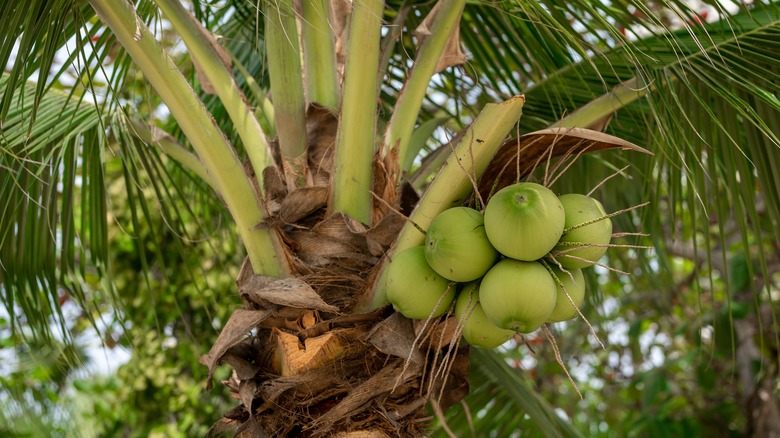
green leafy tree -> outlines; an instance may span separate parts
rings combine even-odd
[[[655,307],[694,312],[658,321],[686,332],[681,342],[696,345],[710,327],[717,336],[753,330],[759,340],[749,355],[773,375],[747,371],[741,386],[748,400],[776,379],[773,294],[780,233],[778,62],[780,58],[780,9],[775,1],[728,5],[715,2],[711,24],[686,2],[475,2],[443,0],[435,4],[379,1],[224,2],[40,0],[34,6],[8,1],[0,6],[1,58],[7,67],[0,81],[0,285],[10,328],[22,345],[74,344],[62,302],[75,302],[96,330],[106,312],[116,311],[117,330],[139,358],[154,357],[149,374],[122,377],[124,395],[167,404],[178,430],[189,430],[199,419],[176,414],[177,407],[199,403],[191,387],[177,389],[176,373],[202,376],[189,368],[200,353],[210,387],[219,362],[235,369],[225,385],[240,404],[224,414],[215,427],[250,434],[423,433],[430,415],[438,417],[443,431],[460,430],[482,434],[529,430],[550,436],[607,433],[575,412],[584,406],[608,423],[640,434],[700,432],[697,411],[679,409],[682,391],[672,397],[666,376],[675,366],[698,369],[692,356],[678,357],[647,372],[625,374],[626,393],[615,396],[659,407],[648,414],[611,418],[602,411],[600,398],[553,397],[551,388],[567,388],[565,381],[518,371],[524,360],[532,362],[537,375],[563,375],[549,349],[534,357],[515,349],[492,351],[460,349],[454,357],[431,343],[418,347],[412,325],[385,306],[386,260],[421,241],[429,221],[448,206],[480,203],[496,187],[521,178],[539,179],[558,191],[593,192],[611,212],[650,202],[652,206],[615,217],[617,232],[649,234],[626,242],[654,245],[652,256],[628,247],[609,251],[609,265],[633,276],[609,272],[590,278],[590,319],[603,338],[616,323],[631,324],[630,343],[617,357],[645,354],[635,340],[649,328],[626,317],[643,309],[642,293],[676,290],[685,269],[693,279],[673,300],[649,299]],[[225,324],[211,349],[181,332],[212,331],[214,318]],[[580,342],[562,349],[584,348],[598,360],[610,356],[580,330]],[[474,415],[443,415],[466,396],[469,356],[473,388],[465,403]],[[161,356],[165,335],[191,343],[172,357]],[[771,423],[750,422],[733,427],[765,432]],[[551,155],[561,156],[566,172],[550,172]],[[236,276],[241,302],[223,293]],[[105,431],[130,433],[117,416]],[[754,310],[735,318],[733,309],[750,302]],[[446,318],[422,330],[445,333]],[[154,412],[143,411],[135,420],[152,425]],[[713,354],[719,343],[698,345],[702,355]],[[416,348],[439,350],[411,361]],[[704,368],[697,389],[713,378]],[[744,345],[731,336],[731,354]],[[771,412],[771,402],[748,414]],[[70,361],[78,360],[75,350],[63,349]],[[582,153],[618,147],[636,150]],[[576,328],[561,328],[561,342]],[[235,254],[238,238],[247,256]],[[636,143],[654,154],[637,153]],[[609,373],[606,365],[588,371]]]

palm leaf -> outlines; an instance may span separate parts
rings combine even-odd
[[[161,240],[154,230],[146,234],[143,224],[154,223],[159,213],[174,232],[188,241],[198,241],[229,224],[224,208],[204,182],[164,157],[161,150],[143,142],[123,116],[106,118],[95,106],[50,89],[37,103],[37,120],[33,125],[28,123],[34,108],[34,85],[28,85],[25,93],[17,92],[0,137],[0,246],[0,280],[3,304],[11,318],[12,329],[22,322],[29,327],[34,338],[49,339],[56,334],[70,341],[72,320],[65,318],[61,304],[72,299],[85,311],[84,315],[95,326],[98,314],[106,311],[102,304],[109,303],[116,309],[121,309],[121,303],[116,301],[110,279],[109,220],[117,221],[124,232],[131,234],[141,261],[141,272],[149,288],[152,272],[162,273],[167,279],[166,262],[169,256],[160,252]],[[111,202],[129,208],[129,218],[119,217]],[[155,260],[145,260],[146,247],[156,255]],[[204,277],[204,272],[193,269],[189,278]],[[8,84],[7,76],[0,78],[0,92]],[[177,240],[183,254],[187,243]],[[110,141],[117,146],[106,149]]]
[[[640,200],[637,195],[658,205],[668,202],[673,223],[677,220],[676,215],[684,211],[701,218],[708,216],[726,220],[734,208],[751,223],[758,224],[764,215],[774,224],[780,223],[778,198],[777,161],[779,143],[776,128],[780,119],[780,104],[776,97],[777,92],[780,19],[780,8],[774,5],[736,16],[692,33],[682,31],[665,38],[654,38],[641,42],[658,62],[638,72],[649,87],[647,98],[631,103],[616,115],[609,128],[610,132],[639,144],[646,145],[657,154],[656,161],[634,161],[634,167],[646,177],[633,180],[641,186],[650,178],[658,178],[664,186],[647,185],[646,190],[631,189],[623,185],[626,192],[635,194],[634,203]],[[632,74],[628,65],[619,66],[619,53],[607,54],[603,70],[570,69],[528,90],[527,119],[541,126],[552,123],[565,111],[580,108],[602,92],[601,79],[615,85]],[[706,240],[691,243],[715,248],[726,241],[726,236],[709,234],[706,221],[691,221],[698,229],[681,231],[687,241],[697,230]],[[667,241],[675,241],[675,234],[661,228],[661,222],[646,216],[643,227],[646,232],[656,233]],[[744,245],[753,238],[761,240],[762,232],[743,221],[740,231]],[[569,88],[577,88],[580,97],[568,105],[541,98],[549,95],[578,96]],[[589,158],[569,175],[570,185],[584,177],[582,172],[593,159]],[[759,252],[753,254],[765,269],[764,256]],[[768,233],[778,240],[777,226]],[[765,211],[758,211],[757,205],[765,206]]]
[[[83,288],[87,274],[104,275],[108,251],[102,146],[105,142],[100,115],[93,106],[76,103],[60,92],[49,92],[36,102],[29,98],[36,94],[35,85],[27,85],[26,93],[7,90],[11,79],[4,75],[0,80],[0,90],[13,97],[2,131],[0,157],[0,193],[2,216],[0,223],[0,277],[4,290],[3,301],[10,315],[24,315],[34,335],[51,336],[50,317],[55,316],[63,335],[68,336],[60,306],[61,288],[65,288],[88,309],[92,308]],[[38,112],[37,123],[28,124],[37,108]]]
[[[523,376],[522,370],[510,366],[505,355],[497,351],[472,348],[470,352],[471,363],[470,380],[473,386],[463,405],[455,407],[448,411],[445,421],[452,430],[463,431],[461,436],[470,436],[464,433],[473,427],[475,437],[498,436],[513,436],[521,430],[524,436],[567,437],[578,437],[582,436],[568,421],[560,416],[531,386],[527,378]],[[468,415],[463,409],[469,409]]]

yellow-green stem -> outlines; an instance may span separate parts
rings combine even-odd
[[[231,58],[234,66],[245,79],[251,93],[257,103],[257,107],[254,112],[255,116],[260,123],[264,131],[271,138],[275,137],[276,133],[274,122],[274,109],[272,104],[266,96],[266,91],[261,88],[255,79],[246,68],[234,54],[230,53]]]
[[[349,40],[340,122],[337,135],[335,172],[331,200],[331,210],[344,213],[366,224],[370,224],[372,216],[372,197],[370,192],[373,184],[373,163],[376,123],[376,103],[377,71],[379,63],[379,50],[381,23],[384,6],[384,0],[356,0],[353,9],[350,32],[353,37]]]
[[[300,47],[295,12],[291,0],[265,1],[265,40],[267,55],[267,61],[272,99],[275,110],[275,122],[284,168],[285,178],[289,188],[305,186],[307,173],[306,156],[307,139],[305,121],[305,99],[304,95]]]
[[[648,91],[649,87],[642,85],[638,76],[631,79],[616,86],[609,92],[593,100],[552,125],[552,127],[571,127],[588,128],[634,101],[644,96]]]
[[[241,140],[249,158],[258,180],[260,190],[263,191],[262,175],[265,168],[273,164],[267,139],[258,121],[249,107],[232,73],[223,60],[214,39],[209,37],[208,31],[186,10],[178,0],[155,0],[160,9],[187,46],[190,55],[207,78],[226,110]]]
[[[168,134],[163,132],[155,133],[154,130],[159,128],[146,126],[148,125],[139,121],[130,119],[128,121],[131,127],[130,132],[145,143],[159,147],[166,155],[196,175],[202,180],[210,185],[215,192],[220,193],[214,182],[197,156],[193,154],[181,145],[172,137]]]
[[[112,30],[119,42],[127,51],[166,105],[199,156],[222,196],[238,227],[238,231],[247,250],[255,272],[271,276],[284,276],[287,266],[280,256],[282,252],[278,237],[267,229],[252,229],[264,219],[264,213],[256,193],[232,147],[187,81],[136,14],[131,3],[111,0],[88,0],[102,21]]]
[[[447,41],[457,25],[465,4],[465,0],[446,0],[441,5],[431,25],[430,32],[421,45],[409,78],[396,104],[385,134],[383,147],[386,154],[392,149],[398,148],[400,163],[408,162],[409,142],[413,131],[430,81],[433,75]]]
[[[309,101],[318,103],[334,111],[338,111],[339,97],[339,87],[336,69],[336,56],[333,36],[328,18],[329,14],[329,0],[302,0],[302,31],[304,43],[306,82]]]

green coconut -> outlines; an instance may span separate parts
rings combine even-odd
[[[585,282],[583,272],[579,269],[568,269],[568,273],[560,270],[556,267],[552,267],[553,274],[561,283],[556,282],[557,296],[556,304],[552,313],[548,318],[546,322],[552,323],[564,321],[574,318],[578,315],[577,308],[581,308],[585,294]]]
[[[559,197],[565,211],[565,229],[575,228],[565,232],[561,237],[555,249],[564,253],[555,257],[564,268],[583,268],[591,265],[599,260],[605,253],[611,238],[612,230],[612,223],[600,202],[593,198],[580,194],[566,194]],[[596,221],[584,226],[577,226],[592,221]]]
[[[506,187],[494,194],[486,206],[484,216],[486,233],[490,242],[501,254],[517,260],[530,261],[540,259],[553,249],[560,238],[564,228],[565,215],[563,207],[555,194],[550,190],[539,184],[525,182]]]
[[[501,328],[495,325],[486,315],[479,300],[479,282],[472,282],[465,285],[460,292],[457,299],[455,309],[455,314],[459,322],[463,324],[462,334],[464,339],[470,344],[477,347],[491,349],[503,344],[514,336],[515,331]]]
[[[538,262],[528,262],[510,259],[504,259],[492,267],[485,275],[480,285],[479,294],[480,302],[486,315],[493,323],[502,328],[513,330],[523,333],[529,333],[536,330],[547,320],[554,310],[557,299],[556,284],[552,277],[545,267]]]
[[[455,285],[434,271],[426,262],[423,246],[417,246],[405,250],[395,256],[387,267],[386,280],[387,299],[398,312],[411,319],[425,319],[439,316],[447,312],[455,298]]]
[[[464,207],[455,207],[444,211],[434,218],[430,225],[426,234],[425,245],[425,256],[428,263],[437,273],[450,280],[458,282],[466,282],[475,280],[482,277],[498,259],[499,255],[490,243],[485,232],[483,215],[475,209]]]

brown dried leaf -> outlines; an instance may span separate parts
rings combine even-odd
[[[332,385],[332,382],[328,382],[317,371],[288,377],[283,377],[277,378],[263,382],[261,389],[261,395],[266,405],[274,404],[286,392],[294,389],[298,390],[311,391],[306,393],[307,396],[313,396],[314,394],[324,390],[327,386]],[[259,410],[262,410],[267,406],[263,405]]]
[[[548,154],[554,157],[586,151],[593,152],[617,148],[651,154],[649,151],[625,140],[600,132],[588,129],[578,128],[548,128],[505,141],[489,164],[480,181],[479,190],[482,197],[486,199],[490,192],[512,184],[523,178],[541,161],[543,162]]]
[[[413,364],[422,365],[423,359],[421,352],[417,349],[412,350],[415,338],[414,328],[411,321],[398,313],[393,313],[392,315],[375,326],[369,334],[369,342],[382,352],[389,355],[393,355],[405,360],[409,359]]]
[[[308,109],[306,116],[307,138],[309,142],[307,150],[309,166],[314,176],[314,185],[328,185],[334,164],[335,152],[335,143],[338,124],[338,117],[328,109],[322,106],[315,104],[311,104]]]
[[[257,391],[258,385],[256,381],[252,380],[242,380],[239,384],[239,395],[242,402],[245,408],[251,415],[253,411],[252,408],[252,403],[255,397]]]
[[[247,257],[238,276],[237,285],[240,293],[244,291],[248,291],[261,290],[277,279],[278,278],[259,275],[254,274],[249,258]]]
[[[464,64],[468,59],[461,49],[459,34],[459,27],[460,17],[453,29],[446,43],[442,53],[437,63],[435,72],[438,73],[449,67]],[[444,0],[439,0],[422,22],[414,31],[415,36],[421,45],[427,36],[431,35],[430,27],[433,23],[442,3]]]
[[[383,159],[377,154],[374,159],[374,180],[372,190],[374,196],[372,222],[374,224],[378,223],[383,217],[390,213],[391,209],[396,203],[397,193],[397,189],[396,185],[400,174],[400,165],[398,157],[398,148],[393,148]]]
[[[365,239],[364,235],[368,228],[360,222],[340,212],[334,214],[322,221],[312,228],[312,231],[320,235],[361,248],[365,248]]]
[[[378,430],[366,430],[362,431],[342,432],[334,436],[336,438],[388,438],[389,436],[385,432]]]
[[[420,370],[410,367],[404,373],[403,366],[400,362],[386,367],[353,389],[348,395],[329,411],[312,422],[310,427],[315,431],[328,431],[336,421],[356,414],[370,408],[372,399],[390,392],[398,381],[401,386],[411,379],[416,378]]]
[[[461,49],[459,33],[459,19],[453,30],[453,31],[446,43],[441,56],[438,61],[435,72],[438,73],[450,67],[464,64],[468,61],[468,57],[466,55]]]
[[[376,262],[376,257],[369,255],[367,239],[364,235],[367,230],[363,224],[341,213],[336,213],[316,225],[309,231],[294,231],[287,235],[298,244],[296,254],[299,258],[312,266],[324,266],[331,265],[339,259],[353,260],[355,263],[350,266],[358,270],[364,269]]]
[[[378,224],[372,228],[368,230],[365,234],[367,241],[368,248],[372,255],[381,256],[388,250],[397,237],[406,221],[405,218],[397,214],[388,214],[382,218]]]
[[[239,286],[240,293],[252,302],[263,307],[277,306],[290,307],[301,309],[317,310],[330,313],[338,313],[339,309],[324,302],[320,296],[305,282],[298,278],[292,277],[277,279],[267,282],[268,277],[260,276],[254,276],[247,283]]]
[[[246,421],[249,415],[244,409],[243,405],[239,405],[234,408],[228,411],[223,414],[223,418],[234,420]]]
[[[418,26],[413,32],[413,34],[418,40],[418,44],[422,44],[422,43],[426,37],[432,34],[430,27],[432,25],[436,15],[441,6],[442,2],[443,1],[439,0],[434,6],[429,13]]]
[[[243,406],[239,406],[224,414],[217,423],[212,426],[207,436],[213,436],[234,435],[234,433],[227,434],[229,432],[235,432],[245,420],[242,420],[228,417],[228,415],[234,415],[234,411],[239,410],[243,412]]]
[[[446,348],[455,338],[458,327],[458,318],[454,316],[448,318],[441,322],[437,321],[429,328],[430,334],[427,340],[427,344],[434,348]]]
[[[388,418],[394,421],[397,421],[415,412],[423,407],[428,401],[424,398],[417,398],[404,405],[399,405],[396,409],[387,412]]]
[[[238,438],[266,438],[271,436],[259,423],[258,421],[252,420],[241,425],[236,432],[235,437]]]
[[[250,258],[247,256],[242,264],[239,274],[235,283],[239,286],[251,280],[254,275],[253,268],[252,269]]]
[[[348,259],[354,262],[353,267],[357,270],[361,270],[375,263],[377,258],[366,254],[368,244],[364,250],[349,243],[308,232],[291,232],[288,236],[296,242],[298,246],[295,254],[310,267],[328,266],[333,265],[338,259]],[[342,262],[341,267],[347,267]]]
[[[271,200],[275,200],[279,202],[287,196],[287,188],[279,171],[275,166],[268,166],[263,171],[263,180],[266,197]]]
[[[234,370],[238,379],[242,381],[253,378],[260,369],[260,367],[251,363],[241,356],[230,351],[222,356],[222,362],[230,365]]]
[[[200,357],[199,362],[204,365],[208,366],[209,370],[207,386],[207,390],[211,389],[213,383],[212,378],[214,370],[227,350],[241,341],[249,331],[271,315],[271,311],[260,311],[240,309],[234,312],[223,328],[214,344],[208,353]]]
[[[230,390],[230,398],[238,400],[241,398],[238,394],[238,389],[240,382],[234,369],[230,377],[225,380],[223,380],[220,382]]]
[[[346,58],[347,44],[347,25],[349,21],[349,17],[352,12],[352,1],[348,0],[329,0],[330,21],[335,41],[335,48],[337,56],[337,71],[343,74],[343,70]]]
[[[304,187],[296,189],[291,192],[282,200],[279,215],[282,221],[288,224],[295,223],[322,208],[326,206],[329,193],[329,188],[325,186],[314,186],[310,187]]]

